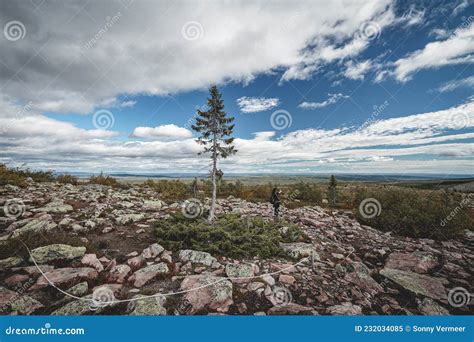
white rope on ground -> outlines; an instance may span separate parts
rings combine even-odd
[[[121,303],[130,302],[152,298],[163,297],[187,293],[208,287],[216,284],[221,282],[225,280],[244,280],[258,279],[266,275],[270,276],[278,274],[290,269],[301,264],[312,257],[305,257],[296,263],[291,265],[287,267],[274,272],[267,273],[256,276],[246,277],[224,277],[214,282],[194,288],[186,290],[179,291],[166,293],[160,293],[153,295],[144,296],[137,298],[126,299],[120,300],[114,300],[103,304],[109,305],[117,303]],[[85,298],[76,296],[58,288],[45,274],[37,263],[32,254],[28,246],[22,241],[21,242],[27,250],[34,264],[41,274],[47,281],[51,286],[60,292],[69,297],[73,298],[77,300],[89,301],[94,304],[97,304],[97,300],[90,298]],[[101,285],[98,286],[107,285],[105,284]]]

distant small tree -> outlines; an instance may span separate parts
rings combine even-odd
[[[333,207],[336,206],[337,200],[337,181],[334,175],[331,175],[328,188],[329,192],[329,198],[330,202]]]
[[[213,222],[215,217],[216,197],[217,191],[217,179],[221,171],[217,167],[218,159],[225,158],[236,153],[237,151],[232,144],[234,139],[231,135],[234,127],[232,123],[235,118],[227,116],[224,110],[224,105],[221,94],[216,86],[212,86],[209,91],[211,96],[207,99],[207,104],[208,110],[204,111],[197,108],[196,124],[192,125],[192,129],[201,134],[196,141],[200,144],[204,146],[204,150],[198,154],[206,153],[210,153],[212,162],[212,167],[210,172],[212,185],[212,195],[210,213],[208,218],[209,222]]]

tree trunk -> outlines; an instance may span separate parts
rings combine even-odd
[[[213,165],[211,177],[212,187],[212,195],[210,211],[208,220],[211,224],[214,220],[215,215],[216,197],[217,190],[216,179],[217,163],[216,142],[216,138],[214,135],[214,139],[213,144],[214,149],[212,157],[213,161]]]

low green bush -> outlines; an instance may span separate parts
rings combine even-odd
[[[306,238],[301,230],[297,226],[283,222],[276,222],[259,218],[247,218],[232,214],[219,216],[211,226],[203,218],[195,219],[187,219],[179,213],[166,220],[162,220],[157,223],[155,232],[159,243],[169,249],[176,251],[182,249],[191,249],[208,252],[212,254],[236,258],[248,258],[256,256],[263,258],[276,257],[274,256],[285,257],[279,245],[280,242],[286,242],[305,241]],[[285,226],[288,229],[280,229]]]
[[[97,176],[91,176],[89,179],[89,184],[95,184],[107,186],[110,186],[114,188],[118,188],[122,185],[114,178],[108,175],[106,176],[102,173]]]
[[[383,231],[391,231],[404,236],[437,239],[441,240],[453,238],[461,235],[465,229],[472,229],[474,221],[469,214],[468,206],[459,194],[452,194],[441,191],[417,190],[405,188],[381,186],[359,189],[356,195],[354,210],[357,218],[361,222]],[[376,203],[372,207],[378,215],[373,215],[368,204],[364,207],[360,205],[365,199],[367,203]],[[378,201],[379,205],[371,199]]]

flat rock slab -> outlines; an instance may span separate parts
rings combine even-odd
[[[69,245],[63,244],[52,244],[34,249],[31,251],[30,262],[36,261],[36,263],[41,264],[45,264],[56,261],[73,260],[77,258],[80,258],[85,255],[86,247],[74,247]]]
[[[408,271],[404,271],[385,267],[385,268],[380,271],[380,274],[394,282],[405,289],[415,294],[420,295],[438,300],[446,300],[446,290],[441,281],[437,278],[432,277]]]
[[[326,309],[326,312],[331,315],[343,315],[347,316],[362,315],[362,310],[360,306],[351,304],[352,303],[343,303],[345,304],[331,306]]]
[[[161,263],[148,266],[138,270],[129,278],[129,282],[133,284],[136,287],[141,287],[153,280],[161,276],[169,274],[169,268],[165,263],[161,262]]]
[[[137,295],[131,298],[135,300],[129,303],[128,308],[128,314],[134,316],[157,316],[166,315],[167,312],[164,306],[166,302],[166,297],[159,295],[155,295],[151,297],[141,295]],[[143,297],[143,299],[138,299]]]
[[[36,284],[31,287],[30,290],[34,290],[46,287],[49,285],[48,279],[56,286],[63,288],[64,287],[70,287],[79,283],[86,280],[94,280],[98,277],[98,273],[95,269],[86,267],[76,268],[66,267],[52,270],[47,272],[43,275],[38,278]]]
[[[395,269],[414,272],[419,273],[427,273],[439,265],[438,258],[432,254],[424,252],[416,251],[417,252],[410,253],[394,252],[390,254],[385,264],[385,267]]]

